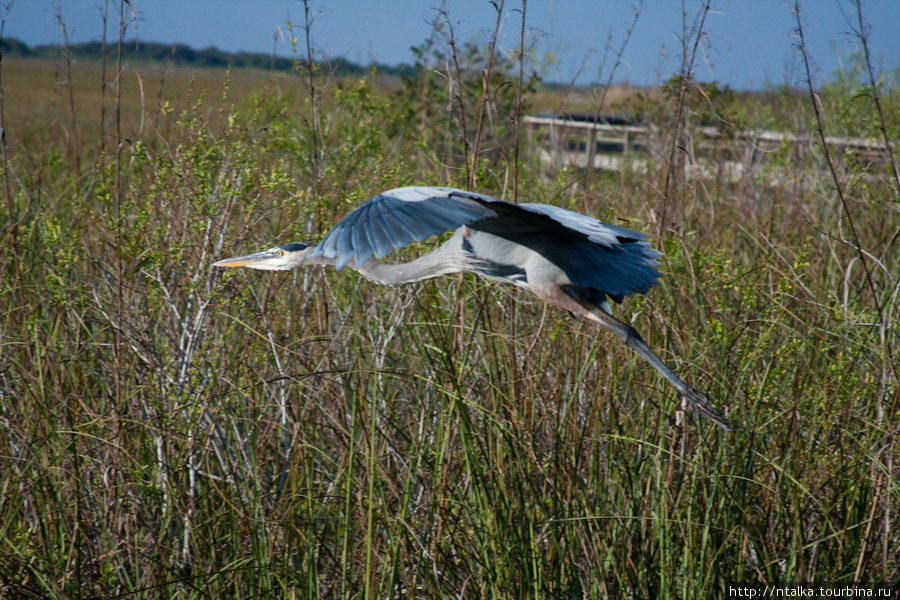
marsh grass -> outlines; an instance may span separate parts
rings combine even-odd
[[[35,111],[47,98],[53,65],[27,63],[33,87],[13,85],[15,64],[4,62],[11,183],[0,262],[0,591],[15,598],[376,598],[463,597],[706,598],[726,595],[729,582],[898,582],[897,381],[888,353],[897,342],[897,193],[886,168],[847,164],[847,204],[863,248],[873,259],[874,288],[863,282],[856,251],[842,239],[842,209],[820,160],[776,155],[737,185],[699,179],[658,164],[649,173],[595,174],[586,190],[570,171],[542,182],[538,165],[523,159],[518,176],[521,200],[558,202],[639,229],[660,231],[667,275],[648,298],[632,298],[620,310],[679,373],[726,408],[737,429],[727,433],[684,413],[670,387],[614,339],[517,291],[465,276],[396,289],[376,287],[355,274],[315,268],[294,273],[214,272],[208,264],[225,255],[318,236],[359,201],[383,189],[413,182],[464,185],[463,169],[429,144],[433,130],[452,125],[443,105],[384,91],[365,81],[320,81],[317,123],[298,79],[264,82],[265,74],[170,71],[139,98],[123,93],[122,128],[127,138],[119,172],[122,218],[116,215],[114,161],[96,156],[99,106],[76,90],[74,122],[61,102]],[[503,194],[502,166],[494,156],[475,166],[487,192]],[[659,222],[659,191],[668,174],[679,178],[666,222]],[[77,150],[59,132],[71,122],[83,124]],[[896,116],[896,89],[880,100]],[[83,176],[74,176],[73,151],[82,153]],[[779,110],[775,103],[755,107],[768,119]],[[888,328],[880,328],[874,306],[886,311]],[[313,166],[312,126],[319,151]]]

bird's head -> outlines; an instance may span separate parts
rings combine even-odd
[[[306,259],[316,245],[300,242],[294,242],[266,250],[246,255],[229,258],[215,262],[212,266],[221,268],[236,267],[246,267],[261,270],[270,270],[277,271],[288,270],[314,262]]]

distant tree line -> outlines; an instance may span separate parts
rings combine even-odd
[[[158,63],[202,67],[271,69],[277,71],[292,71],[298,60],[305,70],[306,57],[290,58],[270,54],[246,52],[228,53],[213,47],[198,50],[184,44],[169,44],[131,40],[123,43],[122,52],[123,60],[146,63]],[[380,74],[402,77],[414,77],[416,68],[408,65],[391,66],[377,63],[366,66],[354,63],[340,57],[324,61],[317,61],[316,66],[320,73],[333,76],[343,76],[364,75],[373,69]],[[12,37],[0,39],[0,50],[4,57],[55,59],[66,50],[58,45],[37,45],[32,47],[17,39]],[[68,50],[72,60],[87,61],[99,61],[102,56],[102,42],[94,41],[70,45]],[[108,52],[114,52],[114,44],[108,44]]]

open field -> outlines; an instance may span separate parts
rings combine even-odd
[[[436,76],[409,82],[328,80],[250,72],[129,69],[123,73],[117,137],[115,84],[102,85],[100,67],[28,61],[2,62],[6,157],[0,228],[0,598],[707,598],[727,596],[729,584],[759,582],[900,582],[900,458],[897,365],[900,294],[900,186],[889,162],[865,164],[777,152],[737,183],[700,177],[689,165],[691,116],[710,110],[709,93],[684,94],[685,109],[659,89],[636,97],[662,133],[676,135],[672,154],[650,158],[644,172],[547,171],[522,145],[522,165],[514,167],[513,84],[496,93],[472,174],[478,192],[521,201],[554,203],[645,232],[665,252],[663,280],[648,297],[629,298],[615,313],[633,325],[679,374],[725,409],[737,429],[727,433],[682,411],[671,387],[615,339],[521,292],[466,276],[394,289],[375,286],[352,272],[313,268],[294,273],[220,272],[208,266],[217,259],[297,240],[317,240],[357,203],[384,189],[415,183],[466,187],[462,138],[472,142],[481,97],[463,85],[468,126]],[[788,91],[740,98],[724,107],[746,125],[809,133],[815,120],[808,98]],[[829,135],[872,136],[879,115],[873,104],[835,86],[821,94]],[[881,98],[890,140],[900,139],[898,90],[888,89]],[[525,96],[536,111],[553,106],[551,92],[537,88]]]

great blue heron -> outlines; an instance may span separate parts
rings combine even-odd
[[[264,270],[287,270],[308,265],[334,265],[338,271],[348,266],[373,282],[387,286],[417,282],[448,274],[470,272],[527,289],[545,302],[592,321],[618,337],[663,375],[700,414],[728,430],[726,417],[710,405],[708,397],[679,378],[646,343],[633,327],[613,317],[608,299],[621,303],[625,295],[647,292],[657,281],[660,253],[650,247],[642,234],[554,206],[543,204],[516,204],[454,188],[417,186],[394,189],[371,198],[346,216],[316,245],[294,242],[256,253],[217,261],[215,267],[246,267]],[[396,265],[372,261],[416,240],[422,240],[455,228],[453,236],[438,248],[410,262]]]

